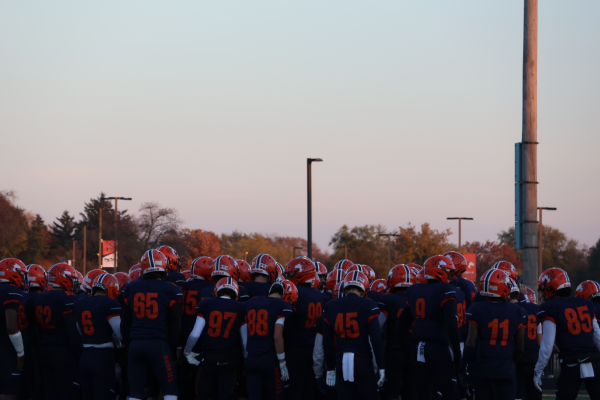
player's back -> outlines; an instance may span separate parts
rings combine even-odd
[[[42,335],[42,345],[51,345],[68,346],[70,345],[66,331],[64,316],[72,312],[72,308],[76,297],[61,290],[51,290],[51,291],[40,293],[37,297],[35,304],[35,312],[38,325],[41,329]]]
[[[304,347],[313,348],[317,331],[316,326],[316,321],[322,314],[322,295],[317,289],[298,286],[298,299],[294,307],[294,313],[285,321],[284,340],[287,348],[292,349],[296,351]]]
[[[182,291],[182,305],[181,324],[182,326],[179,344],[184,346],[194,326],[196,319],[196,308],[202,299],[201,293],[207,288],[214,289],[214,284],[208,281],[198,279],[195,279],[185,282],[181,285]]]
[[[36,327],[35,302],[40,292],[38,291],[32,291],[24,295],[23,299],[19,307],[18,316],[19,328],[22,333],[25,346],[29,348],[38,348],[39,344],[36,335]]]
[[[415,318],[411,338],[414,341],[429,341],[443,344],[450,345],[450,341],[444,319],[442,308],[447,301],[454,300],[456,295],[456,288],[449,284],[442,282],[437,283],[419,284],[415,284],[409,287],[407,293],[407,299],[412,314]]]
[[[267,283],[251,281],[252,282],[245,282],[239,285],[243,287],[247,290],[248,299],[251,299],[258,296],[268,296],[271,285],[270,283]]]
[[[527,319],[525,327],[524,353],[535,353],[537,356],[540,346],[537,337],[538,325],[537,314],[539,311],[539,306],[533,303],[529,302],[519,302],[518,305],[524,310],[527,315]]]
[[[245,317],[247,324],[248,337],[247,342],[247,351],[250,356],[259,356],[271,352],[275,353],[274,340],[274,335],[275,325],[278,319],[287,317],[293,312],[292,306],[280,299],[275,297],[257,296],[244,303],[245,307]]]
[[[386,324],[387,338],[385,349],[386,354],[387,354],[401,350],[396,332],[396,328],[398,320],[407,303],[407,295],[406,291],[402,292],[398,292],[390,293],[382,297],[385,304],[387,316]]]
[[[19,288],[8,283],[0,283],[0,303],[2,314],[0,317],[0,343],[12,345],[9,339],[5,315],[5,310],[12,307],[16,310],[18,310],[24,296],[24,292]]]
[[[322,304],[324,305],[328,302],[332,300],[332,293],[327,291],[325,291],[321,293],[322,297]]]
[[[203,353],[222,355],[234,355],[241,354],[238,344],[240,327],[244,324],[246,308],[244,304],[231,299],[218,297],[205,299],[200,302],[197,307],[197,315],[205,319],[206,323],[206,327],[202,332],[200,340],[200,345]]]
[[[75,302],[73,307],[75,316],[82,338],[83,345],[101,345],[112,344],[113,334],[113,330],[109,321],[113,318],[121,315],[121,306],[119,302],[107,296],[92,296]]]
[[[167,325],[167,319],[169,310],[172,305],[181,300],[182,294],[181,289],[177,286],[167,281],[151,279],[140,279],[126,285],[124,291],[124,296],[126,303],[132,310],[132,321],[129,336],[130,340],[139,339],[160,339],[169,340]]]
[[[173,283],[179,286],[181,286],[186,280],[183,274],[180,273],[176,271],[168,271],[166,276],[165,281]]]

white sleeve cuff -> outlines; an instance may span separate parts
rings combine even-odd
[[[24,348],[21,331],[20,333],[20,331],[15,334],[9,334],[10,341],[11,341],[16,351],[18,357],[20,357],[24,355]]]

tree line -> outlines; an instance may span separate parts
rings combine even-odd
[[[251,261],[257,254],[268,253],[284,264],[295,256],[306,254],[307,242],[303,237],[271,236],[255,233],[236,232],[218,235],[208,230],[184,228],[176,209],[163,207],[156,203],[148,202],[141,205],[136,214],[130,214],[127,209],[118,211],[119,269],[125,271],[138,262],[145,250],[167,244],[179,252],[184,268],[188,268],[192,260],[200,256],[216,257],[221,254],[228,254],[235,258]],[[82,211],[77,217],[65,211],[48,225],[41,217],[18,207],[15,192],[0,191],[0,258],[17,257],[27,264],[36,263],[46,268],[61,260],[74,260],[76,269],[82,270],[84,256],[88,270],[98,267],[100,213],[102,214],[103,240],[115,240],[115,211],[111,201],[103,200],[104,193],[84,203]],[[498,261],[505,260],[513,263],[518,270],[522,270],[521,252],[515,249],[515,235],[513,227],[499,233],[496,241],[468,242],[460,249],[448,240],[452,230],[436,230],[426,223],[416,227],[410,224],[390,231],[381,225],[370,225],[351,227],[345,225],[334,233],[329,244],[333,250],[330,254],[313,243],[313,258],[331,269],[335,263],[346,256],[354,262],[371,266],[379,277],[387,277],[388,264],[407,263],[421,264],[430,256],[452,250],[476,254],[478,276]],[[557,229],[546,225],[543,230],[543,269],[554,267],[564,268],[569,274],[574,286],[584,279],[593,279],[600,270],[600,240],[592,248],[587,248]],[[83,254],[84,227],[86,227],[86,254]],[[379,236],[390,233],[396,236]]]

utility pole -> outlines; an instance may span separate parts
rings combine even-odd
[[[322,162],[323,160],[319,158],[307,158],[307,231],[307,248],[308,246],[307,254],[308,258],[312,260],[312,183],[311,166],[312,162]]]
[[[100,204],[99,213],[99,246],[98,261],[99,265],[98,268],[102,269],[102,213],[103,209],[102,204]]]
[[[538,31],[538,0],[524,0],[524,35],[523,58],[523,97],[521,159],[522,224],[523,274],[525,284],[530,287],[535,287],[538,279],[537,273],[538,267],[538,253],[539,247],[538,243],[537,208],[537,85],[537,53]]]
[[[87,227],[88,226],[84,225],[83,230],[83,275],[85,278],[86,272],[86,257],[87,253],[86,252],[87,248],[86,243],[87,245]]]
[[[72,267],[75,268],[75,257],[76,251],[76,241],[77,240],[73,239],[73,246],[72,255],[73,259],[72,263]]]
[[[557,210],[557,208],[551,207],[538,207],[539,213],[539,218],[538,241],[538,262],[539,260],[538,277],[543,272],[543,268],[542,266],[543,260],[542,255],[543,243],[542,239],[543,235],[542,214],[543,210]]]
[[[396,234],[379,234],[379,236],[387,236],[388,238],[388,270],[392,269],[391,268],[391,237],[398,237],[402,235]]]
[[[461,224],[462,220],[473,220],[473,218],[461,217],[448,217],[447,220],[457,220],[459,221],[458,240],[458,248],[459,252],[463,252],[461,251],[462,247],[462,243],[461,241],[462,229]]]
[[[118,200],[132,200],[132,198],[120,197],[105,197],[107,198],[102,197],[101,200],[113,200],[115,201],[115,205],[114,212],[115,213],[114,224],[115,240],[114,238],[115,244],[115,256],[114,267],[115,267],[114,271],[117,272],[118,270]]]

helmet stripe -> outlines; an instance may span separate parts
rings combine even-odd
[[[148,250],[148,256],[150,267],[153,268],[155,267],[154,262],[153,252],[152,250]]]
[[[596,288],[596,291],[600,292],[600,286],[596,281],[592,281]]]
[[[403,266],[404,270],[405,268],[405,283],[408,284],[410,283],[410,268],[408,266],[404,265]]]

